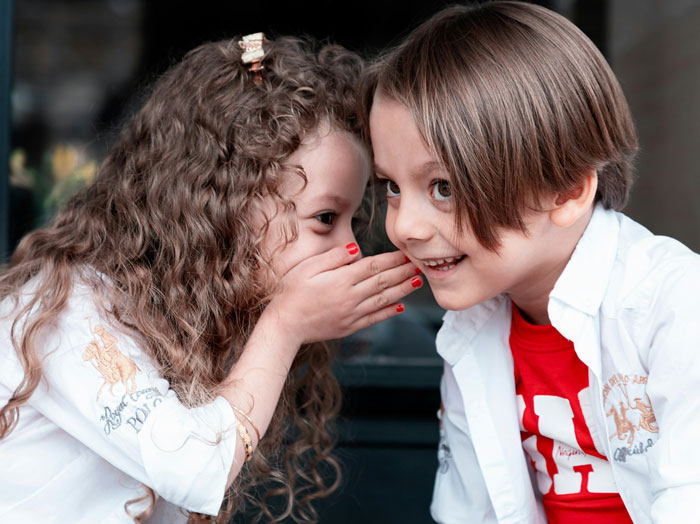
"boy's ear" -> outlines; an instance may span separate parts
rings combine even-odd
[[[572,224],[587,212],[593,204],[596,195],[598,179],[596,169],[588,169],[581,178],[579,183],[568,192],[557,196],[553,207],[550,212],[550,217],[553,223],[560,227],[567,227]]]

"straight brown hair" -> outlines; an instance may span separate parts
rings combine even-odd
[[[449,172],[457,204],[456,217],[459,231],[468,226],[482,245],[495,250],[499,245],[498,228],[512,228],[526,231],[522,212],[539,206],[543,196],[569,192],[589,168],[596,169],[599,178],[596,199],[606,208],[622,209],[627,201],[632,179],[632,162],[637,149],[637,139],[629,108],[618,82],[600,51],[571,21],[538,5],[511,1],[497,1],[474,6],[455,6],[444,9],[415,29],[401,44],[380,56],[367,70],[361,83],[361,110],[366,134],[371,106],[377,93],[407,106],[427,147]]]

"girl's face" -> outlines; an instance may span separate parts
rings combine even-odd
[[[367,151],[357,138],[350,133],[325,126],[308,138],[285,162],[288,166],[301,166],[306,174],[307,183],[298,175],[290,173],[280,189],[282,195],[294,202],[296,208],[291,215],[291,219],[298,232],[297,240],[287,243],[285,233],[290,231],[290,214],[281,211],[276,214],[272,212],[267,216],[273,216],[263,243],[263,249],[270,262],[276,278],[280,278],[292,268],[307,258],[355,241],[351,220],[361,204],[370,173],[370,163]],[[270,211],[274,211],[274,204],[270,201]]]
[[[376,176],[385,184],[388,201],[386,223],[387,234],[396,247],[403,251],[426,275],[438,304],[447,309],[459,310],[468,308],[502,293],[508,293],[520,307],[545,299],[567,262],[551,255],[553,248],[549,244],[556,232],[547,212],[532,212],[524,216],[528,231],[527,236],[519,231],[504,230],[500,232],[501,245],[496,252],[488,250],[478,242],[467,226],[460,234],[455,227],[455,203],[450,190],[450,176],[436,160],[423,142],[409,109],[401,104],[378,94],[374,100],[370,115],[370,129],[375,161]]]

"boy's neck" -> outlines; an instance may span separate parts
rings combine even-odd
[[[551,324],[547,311],[548,301],[548,296],[539,303],[526,304],[524,309],[520,304],[513,303],[513,307],[518,307],[523,318],[529,323],[535,325],[547,325]]]
[[[568,228],[561,230],[557,238],[553,238],[551,244],[551,257],[539,275],[536,284],[527,287],[527,291],[522,293],[509,293],[510,298],[519,309],[523,317],[529,322],[536,325],[546,325],[551,324],[548,313],[549,296],[555,285],[568,263],[592,216],[594,208],[592,207]]]

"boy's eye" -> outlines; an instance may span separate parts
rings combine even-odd
[[[337,216],[336,212],[325,212],[315,216],[316,219],[325,225],[329,226],[333,225]]]
[[[432,196],[437,200],[446,200],[451,198],[452,194],[451,187],[449,181],[445,180],[438,180],[433,183],[432,192]]]
[[[395,197],[400,195],[400,189],[398,185],[394,182],[390,180],[386,180],[386,184],[387,196],[390,197]]]

